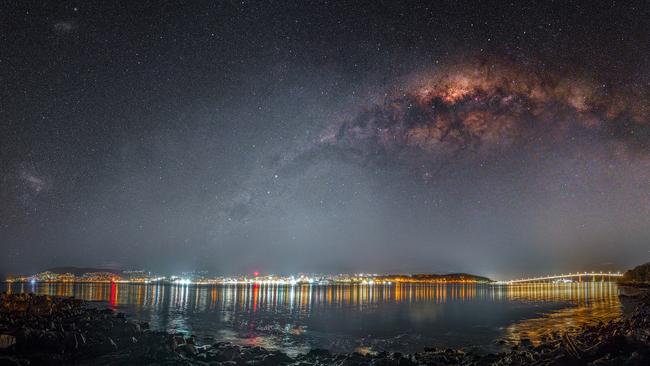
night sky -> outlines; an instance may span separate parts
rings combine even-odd
[[[471,272],[496,278],[561,271],[620,270],[650,260],[650,5],[645,1],[434,2],[398,1],[214,1],[160,2],[2,1],[0,14],[0,273],[26,273],[61,265],[139,268],[163,272],[202,269],[224,274],[260,272]]]

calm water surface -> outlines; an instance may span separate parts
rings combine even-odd
[[[612,319],[621,314],[616,284],[608,282],[588,283],[511,285],[507,286],[481,285],[324,285],[289,286],[255,285],[194,286],[117,284],[13,284],[4,291],[70,296],[103,302],[117,311],[128,313],[134,318],[149,322],[152,328],[192,333],[205,342],[218,339],[282,350],[291,354],[307,351],[312,348],[325,348],[338,352],[386,350],[408,352],[419,351],[426,346],[451,347],[469,347],[493,351],[499,348],[497,341],[501,339],[511,343],[525,337],[537,342],[544,335],[553,331],[564,331],[581,325]]]

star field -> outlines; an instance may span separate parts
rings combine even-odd
[[[69,1],[47,2],[8,1],[0,5],[0,250],[0,272],[28,272],[61,265],[135,267],[163,271],[206,269],[221,273],[240,273],[258,269],[269,271],[475,272],[495,277],[534,272],[627,268],[646,256],[650,205],[650,73],[650,18],[646,2],[365,1],[264,2],[204,1],[181,3],[120,1],[102,4]]]

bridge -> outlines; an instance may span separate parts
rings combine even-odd
[[[553,275],[529,278],[525,278],[505,281],[497,281],[497,284],[512,284],[523,283],[546,282],[551,281],[572,280],[576,279],[580,282],[583,278],[587,280],[591,278],[594,282],[598,280],[605,281],[606,278],[609,281],[623,276],[623,274],[619,272],[613,273],[609,272],[605,273],[601,272],[582,272],[580,273],[571,273],[567,274]]]

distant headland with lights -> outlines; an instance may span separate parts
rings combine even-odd
[[[265,274],[258,272],[254,272],[247,275],[229,276],[217,276],[205,271],[184,272],[172,275],[163,275],[143,270],[120,270],[97,268],[58,267],[49,269],[31,275],[8,275],[5,281],[11,283],[121,283],[148,284],[195,285],[242,284],[295,285],[315,284],[322,285],[336,284],[383,285],[398,283],[493,283],[494,281],[486,277],[463,273],[435,274],[388,274],[366,273],[344,274],[311,274],[301,273],[290,275]]]

